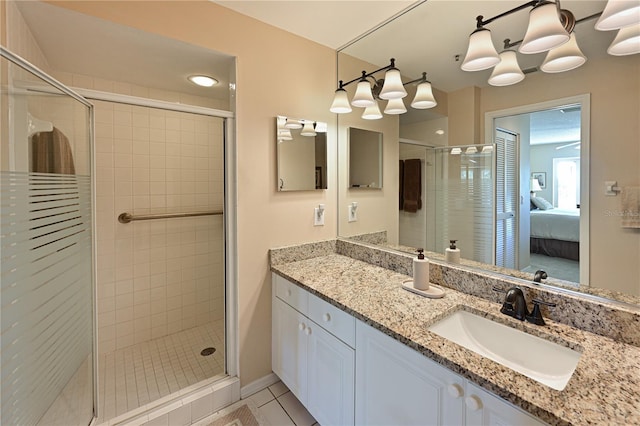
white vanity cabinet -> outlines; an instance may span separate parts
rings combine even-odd
[[[545,425],[541,421],[509,403],[484,390],[378,330],[358,321],[356,327],[356,425],[503,425]]]
[[[272,369],[297,397],[318,422],[323,425],[494,425],[544,425],[541,421],[506,401],[477,386],[407,346],[293,284],[273,273]]]
[[[355,318],[303,290],[274,273],[272,282],[274,288],[272,302],[273,321],[272,338],[272,369],[321,425],[349,425],[354,423],[354,401],[355,353],[353,347],[355,339]]]

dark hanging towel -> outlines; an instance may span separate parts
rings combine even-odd
[[[404,188],[404,162],[403,160],[399,160],[399,210],[403,210],[404,202],[403,194]]]
[[[421,193],[421,159],[409,159],[404,161],[403,204],[403,210],[409,212],[415,212],[422,208]]]
[[[30,171],[37,173],[68,174],[75,174],[75,169],[73,156],[68,139],[60,130],[54,127],[51,132],[38,132],[31,136],[30,145],[31,150],[30,155]]]

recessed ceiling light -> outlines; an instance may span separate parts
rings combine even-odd
[[[193,83],[200,86],[205,87],[211,87],[218,83],[218,80],[215,79],[211,77],[203,75],[193,75],[188,77],[189,80]]]

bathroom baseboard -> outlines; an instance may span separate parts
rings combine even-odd
[[[240,394],[241,400],[256,393],[276,383],[281,379],[273,372],[240,388]]]

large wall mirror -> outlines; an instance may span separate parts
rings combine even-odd
[[[354,126],[384,132],[385,192],[358,205],[360,218],[368,207],[367,223],[350,223],[342,218],[354,196],[345,191],[339,192],[339,236],[347,238],[372,234],[374,242],[410,252],[423,245],[435,257],[441,256],[450,239],[457,239],[465,264],[532,280],[536,269],[548,270],[548,283],[640,305],[640,229],[623,226],[623,219],[638,208],[623,205],[623,193],[640,183],[640,54],[613,56],[606,52],[618,32],[594,30],[595,19],[581,19],[602,12],[607,2],[598,0],[560,2],[578,20],[573,33],[587,60],[582,66],[566,72],[546,73],[539,70],[546,54],[515,54],[525,79],[513,85],[495,86],[488,83],[493,69],[474,72],[461,71],[471,33],[476,27],[476,16],[493,17],[525,3],[511,0],[482,2],[432,0],[416,3],[415,7],[338,52],[338,80],[350,81],[362,72],[385,67],[393,57],[405,83],[427,73],[438,106],[420,111],[409,107],[417,87],[407,84],[406,113],[397,115],[383,114],[380,120],[363,120],[361,107],[338,117],[339,187],[348,187],[347,129]],[[502,51],[503,40],[521,41],[528,25],[528,8],[486,24],[498,53]],[[420,208],[403,209],[400,166],[410,160],[417,166],[421,180]],[[616,181],[622,192],[607,195],[604,181]],[[345,87],[351,100],[355,87]],[[382,111],[388,101],[378,100]],[[385,78],[383,72],[373,79]]]
[[[303,191],[321,189],[327,189],[327,123],[282,116],[276,116],[277,163],[277,191]]]

